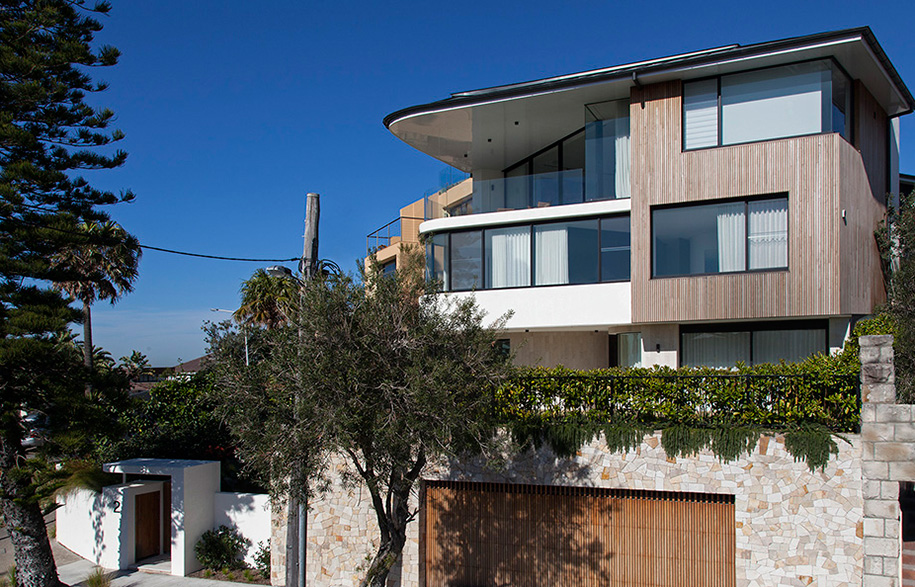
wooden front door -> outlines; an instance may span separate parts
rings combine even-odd
[[[135,521],[136,527],[135,556],[136,562],[161,553],[160,533],[161,529],[161,515],[160,492],[155,492],[140,494],[135,497]]]

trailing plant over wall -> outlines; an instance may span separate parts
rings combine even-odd
[[[753,366],[739,365],[734,371],[706,368],[617,368],[589,371],[531,368],[497,390],[495,404],[519,444],[536,447],[546,444],[559,454],[570,455],[602,432],[611,451],[631,450],[640,444],[645,435],[660,429],[662,446],[669,456],[686,456],[707,448],[726,462],[753,451],[761,434],[785,434],[785,448],[798,460],[805,461],[812,470],[824,468],[830,455],[839,451],[833,435],[856,430],[859,420],[858,377],[860,366],[853,349],[834,356],[817,355],[801,363],[768,364]]]

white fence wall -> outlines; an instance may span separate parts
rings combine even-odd
[[[136,495],[162,490],[162,482],[148,481],[104,487],[101,493],[86,489],[77,489],[58,499],[61,506],[56,511],[56,538],[58,542],[80,556],[108,569],[126,569],[135,563],[135,518],[134,503]]]
[[[264,494],[238,493],[221,492],[215,494],[214,505],[214,527],[222,525],[236,528],[240,534],[251,542],[244,560],[250,565],[254,564],[254,555],[257,551],[259,541],[269,546],[271,530],[271,516],[269,496]]]

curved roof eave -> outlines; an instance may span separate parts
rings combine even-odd
[[[471,91],[456,93],[446,99],[402,109],[387,115],[382,121],[389,130],[394,123],[414,116],[467,107],[492,102],[530,96],[593,84],[633,78],[639,75],[711,64],[724,59],[732,59],[791,48],[795,48],[814,43],[858,36],[863,38],[907,105],[907,109],[894,115],[899,116],[915,111],[915,98],[908,89],[880,45],[869,27],[859,27],[743,46],[735,45],[667,57],[620,66]]]

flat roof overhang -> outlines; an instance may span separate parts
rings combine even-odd
[[[553,142],[583,127],[585,123],[584,105],[629,97],[632,86],[682,79],[693,79],[806,60],[833,57],[855,79],[860,79],[891,117],[903,115],[915,110],[915,100],[868,27],[863,27],[744,46],[734,45],[613,67],[522,83],[457,93],[444,100],[403,109],[387,116],[383,123],[395,136],[421,151],[463,171],[487,170],[500,171]]]

